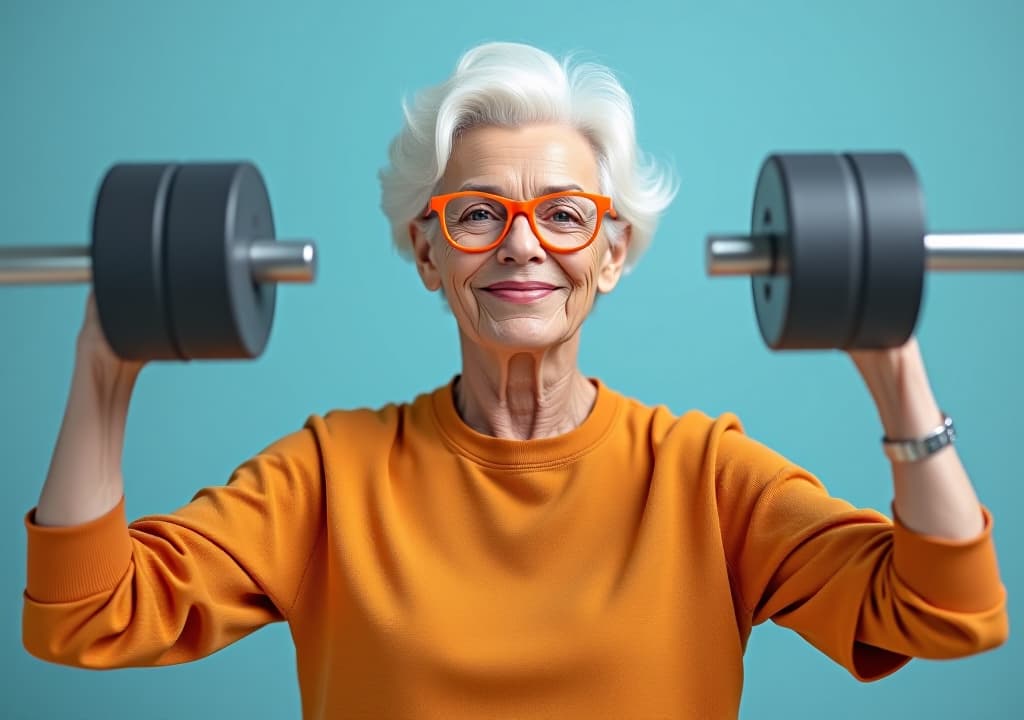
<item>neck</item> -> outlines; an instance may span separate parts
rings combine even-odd
[[[577,369],[578,333],[566,343],[541,350],[515,351],[483,347],[462,337],[463,370],[454,389],[456,406],[462,419],[477,432],[499,438],[523,440],[550,437],[566,433],[578,427],[588,416],[596,399],[597,388]]]

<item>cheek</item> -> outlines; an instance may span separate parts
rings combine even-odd
[[[471,282],[485,261],[484,257],[463,253],[448,247],[443,251],[444,255],[442,269],[443,282],[448,291],[457,293],[465,291],[469,293]]]
[[[446,242],[438,237],[431,237],[432,249],[432,259],[440,277],[444,291],[450,293],[458,290],[467,275],[471,274],[471,268],[466,268],[466,254],[456,251]]]
[[[603,247],[594,243],[579,254],[565,258],[562,264],[563,271],[572,283],[574,290],[583,295],[588,296],[596,292],[597,279],[600,269],[599,265],[603,252]]]
[[[454,312],[469,316],[476,316],[476,300],[471,287],[472,281],[486,260],[486,254],[475,255],[459,252],[443,241],[436,251],[437,264],[441,277],[442,287],[448,302]]]

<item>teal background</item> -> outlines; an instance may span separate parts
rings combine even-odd
[[[86,244],[95,187],[109,163],[121,160],[252,158],[268,180],[279,235],[315,237],[322,256],[317,284],[280,288],[275,328],[266,354],[256,362],[153,365],[144,371],[133,399],[124,458],[129,516],[177,508],[203,485],[222,483],[238,463],[315,412],[408,399],[447,380],[459,368],[454,321],[390,247],[375,174],[400,123],[401,95],[444,78],[464,49],[487,39],[521,40],[558,53],[578,49],[614,68],[635,99],[640,143],[676,167],[683,186],[645,259],[587,321],[580,366],[631,396],[675,410],[737,411],[750,433],[815,471],[835,494],[888,512],[891,486],[874,408],[847,356],[830,352],[772,354],[759,340],[747,281],[704,276],[702,239],[707,232],[746,229],[756,168],[769,150],[902,149],[912,157],[924,183],[931,227],[936,230],[1024,228],[1022,117],[1024,113],[1024,4],[1012,0],[805,2],[518,2],[172,2],[3,0],[0,10],[0,216],[4,243]],[[24,513],[36,503],[63,411],[87,289],[74,287],[0,287],[0,481],[3,486],[0,585],[0,715],[9,718],[287,718],[300,716],[293,652],[286,626],[271,626],[208,658],[182,667],[95,672],[48,665],[27,655],[19,638],[25,566]],[[1013,624],[1023,610],[1021,448],[1021,278],[1013,274],[930,276],[918,332],[937,396],[961,429],[960,452],[983,500],[991,509]],[[742,718],[1019,718],[1024,647],[1017,633],[997,651],[953,662],[918,661],[880,683],[861,685],[796,635],[768,624],[755,629],[748,652]]]

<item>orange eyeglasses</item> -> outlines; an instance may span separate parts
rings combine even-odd
[[[507,235],[516,216],[521,214],[526,217],[533,232],[546,251],[557,253],[572,253],[587,247],[597,236],[605,213],[618,218],[609,197],[577,191],[562,191],[523,201],[518,201],[481,191],[462,191],[433,197],[429,201],[427,216],[432,212],[438,213],[445,238],[456,249],[471,253],[486,252],[498,246]]]

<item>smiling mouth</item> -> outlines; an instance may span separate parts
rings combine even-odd
[[[547,283],[537,282],[499,282],[481,289],[495,297],[508,302],[523,304],[538,301],[552,294],[558,287]]]

